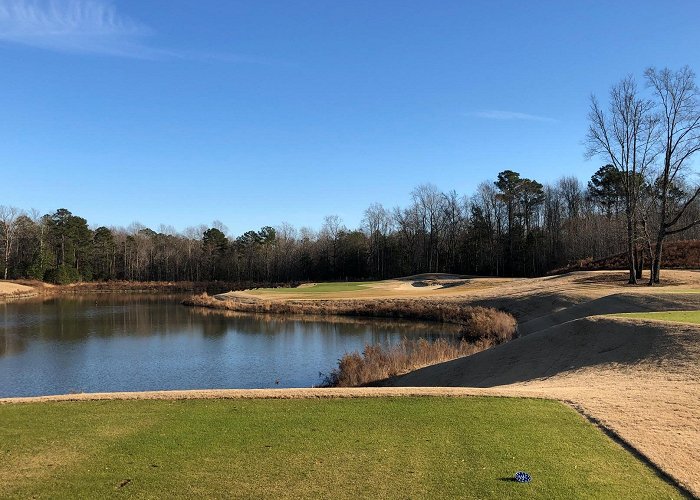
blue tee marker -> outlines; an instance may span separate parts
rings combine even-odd
[[[531,477],[528,473],[521,471],[519,471],[515,473],[514,478],[515,481],[521,483],[527,483],[531,481]]]

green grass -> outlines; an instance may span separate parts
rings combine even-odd
[[[106,496],[185,498],[201,497],[300,498],[680,498],[679,492],[570,408],[554,401],[498,398],[369,398],[361,399],[292,400],[115,401],[0,405],[0,497],[100,498]],[[509,480],[518,469],[532,473],[533,483],[519,484]]]
[[[378,283],[376,282],[327,282],[323,283],[319,283],[307,286],[292,288],[261,288],[250,291],[256,293],[279,293],[306,294],[336,292],[350,292],[368,289],[371,284]]]
[[[665,312],[656,312],[634,313],[625,313],[617,314],[614,316],[619,316],[628,318],[661,320],[665,321],[700,324],[700,311],[669,311]]]

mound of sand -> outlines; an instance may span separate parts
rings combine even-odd
[[[537,332],[474,355],[421,369],[389,382],[390,386],[433,386],[490,388],[513,395],[551,397],[569,402],[616,434],[697,495],[700,491],[700,478],[696,472],[700,460],[700,326],[664,322],[595,317],[576,320]]]
[[[8,281],[0,281],[0,297],[7,296],[24,296],[35,293],[35,290],[33,287],[29,286]]]

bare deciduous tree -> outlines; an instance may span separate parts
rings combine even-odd
[[[649,245],[653,258],[649,284],[659,283],[663,244],[666,236],[683,232],[700,223],[700,219],[683,220],[683,216],[700,195],[700,184],[687,190],[683,199],[674,203],[672,199],[672,191],[681,185],[684,174],[693,157],[700,151],[700,113],[699,90],[695,83],[695,74],[687,66],[675,72],[666,68],[659,71],[653,68],[648,69],[645,75],[658,100],[658,111],[661,136],[660,156],[663,160],[655,184],[659,204],[658,213],[658,226],[654,245]]]
[[[4,261],[4,270],[3,275],[4,279],[7,279],[10,266],[10,260],[17,230],[17,222],[18,218],[22,213],[18,208],[10,206],[0,206],[0,238],[2,236]]]
[[[611,88],[608,112],[604,111],[596,98],[592,96],[589,117],[589,128],[587,136],[587,157],[597,156],[605,158],[619,171],[622,180],[627,228],[627,251],[630,285],[637,282],[635,249],[637,241],[637,231],[636,227],[639,196],[644,178],[658,154],[657,137],[658,120],[653,113],[654,103],[640,96],[634,78],[630,75]]]
[[[365,210],[362,222],[362,227],[369,240],[370,253],[369,258],[372,263],[373,270],[379,277],[383,278],[387,276],[385,271],[386,257],[386,240],[391,228],[392,222],[392,217],[390,212],[379,203],[373,203]]]

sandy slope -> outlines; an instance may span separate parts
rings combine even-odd
[[[24,296],[35,293],[35,290],[33,287],[12,282],[8,281],[0,281],[0,299],[4,296]]]
[[[639,312],[696,310],[700,309],[700,293],[666,293],[654,289],[639,293],[616,293],[588,301],[583,301],[566,308],[525,321],[520,321],[519,330],[520,335],[526,335],[567,322],[596,315],[613,314],[628,312]]]
[[[695,494],[700,495],[700,363],[700,326],[663,322],[593,317],[576,320],[537,332],[475,355],[415,371],[391,382],[395,386],[434,386],[491,388],[511,394],[546,396],[570,402],[617,434]]]

